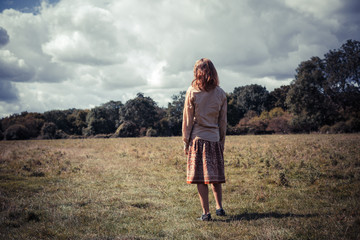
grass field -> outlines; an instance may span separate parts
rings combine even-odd
[[[346,135],[282,135],[260,136],[227,136],[225,151],[225,167],[227,182],[223,187],[224,208],[229,216],[223,217],[213,216],[214,222],[202,222],[195,220],[202,213],[195,185],[186,185],[186,162],[180,137],[162,138],[96,139],[24,141],[0,141],[0,239],[328,239],[360,239],[360,134]],[[210,194],[211,212],[215,215],[215,201]]]

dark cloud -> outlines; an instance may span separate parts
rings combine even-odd
[[[343,42],[349,39],[358,40],[360,40],[360,1],[356,0],[347,0],[349,1],[344,1],[344,3],[343,7],[339,9],[336,13],[338,16],[341,23],[342,28],[341,26],[336,32],[337,37],[338,35],[339,40]]]
[[[6,29],[5,29],[0,26],[0,47],[5,46],[9,41],[9,35],[7,33]]]
[[[0,81],[11,81],[18,82],[27,81],[33,77],[34,73],[32,69],[26,64],[24,60],[17,57],[11,52],[7,50],[0,50]]]
[[[18,100],[18,91],[15,86],[11,82],[7,81],[1,81],[0,79],[0,101],[7,102],[14,102]]]

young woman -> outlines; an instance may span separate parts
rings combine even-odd
[[[225,183],[224,166],[224,160],[223,155],[227,121],[227,101],[225,92],[219,86],[219,82],[217,72],[212,62],[208,59],[202,58],[195,63],[194,70],[194,79],[187,91],[184,106],[183,116],[182,135],[184,143],[184,151],[187,156],[187,183],[192,184],[197,184],[198,191],[203,212],[200,220],[207,221],[211,220],[208,197],[208,184],[211,184],[216,204],[216,215],[221,216],[225,216],[225,212],[222,207],[222,183]]]

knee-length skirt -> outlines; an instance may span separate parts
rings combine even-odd
[[[192,183],[196,184],[199,183],[209,184],[210,183],[225,183],[224,164],[223,150],[220,142],[211,142],[206,140],[200,139],[194,139],[190,144],[189,151],[187,159],[187,183],[191,184]]]

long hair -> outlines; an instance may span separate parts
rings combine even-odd
[[[213,64],[210,60],[206,58],[203,58],[195,62],[194,69],[194,80],[193,80],[191,85],[196,88],[200,90],[209,91],[213,89],[217,86],[219,85],[218,75],[214,65]]]

